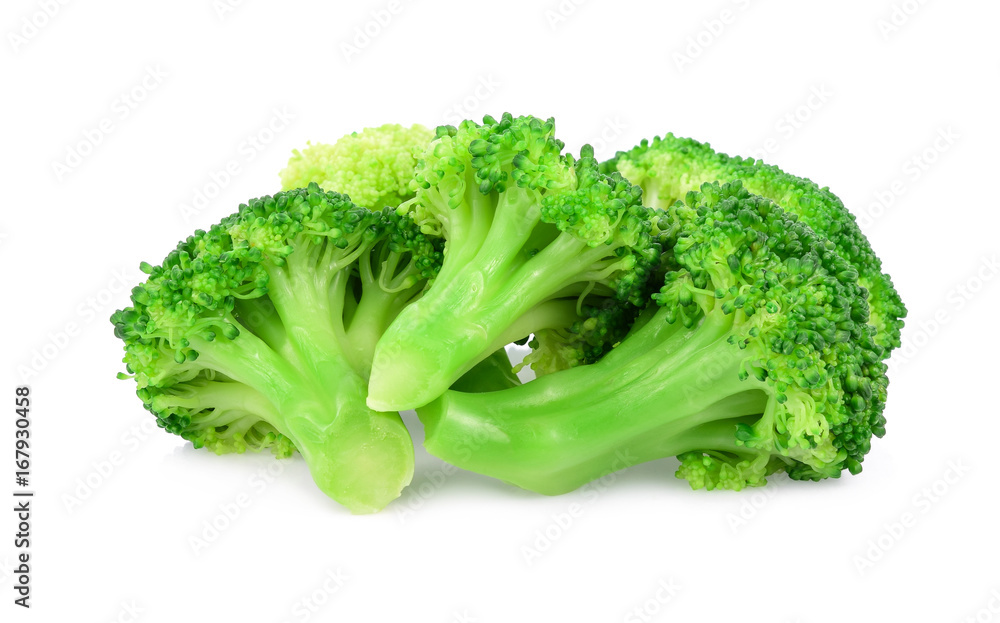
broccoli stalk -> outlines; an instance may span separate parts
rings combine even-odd
[[[814,480],[837,477],[844,468],[858,474],[872,435],[884,435],[885,368],[868,322],[867,302],[855,269],[824,239],[767,199],[748,193],[739,183],[707,186],[666,210],[659,228],[671,232],[674,242],[662,261],[667,268],[662,288],[621,343],[595,364],[557,372],[516,388],[479,395],[451,391],[417,411],[426,428],[425,445],[431,453],[458,466],[546,494],[563,493],[625,466],[670,456],[679,456],[678,475],[694,487],[735,489],[764,484],[767,475],[783,470],[796,479]]]
[[[442,127],[418,164],[415,179],[416,197],[400,206],[399,212],[412,214],[425,233],[441,235],[447,240],[442,268],[425,296],[401,312],[376,347],[368,403],[375,409],[405,409],[420,406],[436,398],[470,368],[506,344],[542,330],[571,327],[582,319],[584,303],[605,297],[640,305],[648,272],[657,254],[649,234],[651,212],[639,204],[640,192],[617,175],[600,175],[590,147],[585,148],[578,162],[561,154],[563,144],[553,137],[553,121],[504,115],[499,121],[487,116],[482,125],[467,121],[457,128]]]
[[[859,271],[859,284],[868,291],[870,311],[869,323],[877,330],[876,341],[883,349],[885,359],[900,345],[900,334],[906,314],[906,309],[889,276],[882,272],[881,263],[852,215],[834,194],[809,180],[788,174],[776,167],[757,160],[732,157],[716,152],[707,144],[667,134],[642,143],[629,151],[620,152],[612,159],[600,165],[603,172],[618,172],[643,189],[644,205],[663,210],[706,182],[726,183],[740,180],[749,191],[772,200],[788,212],[796,214],[802,222],[831,241],[839,253]]]
[[[142,265],[150,279],[132,291],[133,306],[113,314],[116,335],[125,341],[127,369],[137,382],[139,396],[165,429],[218,453],[272,448],[278,456],[288,456],[295,448],[303,455],[319,488],[355,513],[377,511],[398,496],[413,474],[413,444],[398,414],[375,411],[366,406],[367,382],[374,345],[399,311],[418,297],[441,263],[439,244],[420,233],[413,221],[390,210],[375,212],[355,206],[346,197],[312,186],[255,200],[207,231],[198,231],[156,267]]]

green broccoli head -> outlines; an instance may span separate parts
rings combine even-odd
[[[676,455],[681,462],[678,474],[696,488],[739,488],[763,484],[768,475],[782,470],[795,479],[814,480],[859,472],[872,436],[884,435],[885,368],[868,322],[868,304],[855,267],[836,250],[836,245],[770,200],[748,192],[739,184],[708,184],[665,209],[658,227],[672,233],[673,244],[665,253],[663,286],[620,344],[595,363],[550,374],[520,387],[484,394],[449,393],[417,411],[428,430],[425,445],[434,454],[457,465],[544,493],[563,493],[621,467],[622,456],[635,463]],[[458,441],[469,438],[484,440],[469,454]]]
[[[305,187],[314,182],[325,189],[334,190],[347,195],[358,205],[376,209],[386,206],[395,207],[413,196],[410,186],[419,153],[434,139],[434,132],[418,124],[408,128],[397,124],[387,124],[376,128],[370,128],[345,136],[333,144],[310,144],[303,151],[295,150],[286,167],[280,174],[283,190]]]
[[[555,138],[553,120],[505,115],[498,120],[487,116],[481,125],[467,120],[457,127],[442,127],[421,158],[414,177],[415,198],[400,205],[399,212],[410,214],[425,233],[446,238],[442,269],[423,299],[403,311],[377,346],[368,401],[377,408],[411,408],[429,402],[450,386],[464,372],[503,345],[538,331],[570,327],[581,318],[576,311],[581,304],[604,297],[641,305],[646,282],[659,252],[650,235],[652,212],[640,204],[641,192],[618,175],[602,175],[588,146],[578,160],[562,154],[563,144]]]
[[[166,430],[219,453],[271,448],[280,457],[299,450],[321,489],[356,513],[377,510],[399,495],[413,474],[412,442],[397,413],[382,413],[366,408],[366,383],[376,342],[399,311],[421,295],[428,279],[437,273],[441,259],[441,243],[425,236],[411,220],[390,210],[376,212],[356,206],[343,195],[324,191],[315,185],[253,200],[209,230],[195,232],[158,266],[142,265],[149,279],[132,291],[132,306],[112,315],[116,335],[125,342],[125,366],[137,384],[137,394]]]
[[[770,399],[760,419],[738,424],[735,436],[741,445],[785,460],[784,469],[797,480],[836,477],[845,468],[857,474],[873,434],[884,435],[885,367],[880,360],[881,349],[874,343],[865,294],[858,282],[858,271],[838,253],[835,245],[766,198],[751,195],[739,182],[724,186],[708,185],[666,213],[677,238],[672,258],[677,268],[667,275],[664,287],[654,297],[666,322],[689,328],[720,321],[726,329],[727,355],[739,350],[741,380],[761,386]],[[703,451],[683,457],[681,474],[687,476],[693,461],[702,467],[706,460],[733,464]]]
[[[612,159],[600,165],[604,172],[617,171],[642,188],[646,205],[663,210],[706,182],[716,181],[723,183],[740,180],[749,191],[772,200],[788,212],[796,214],[802,222],[831,241],[841,255],[855,267],[859,274],[859,282],[868,292],[870,311],[869,323],[876,329],[876,341],[884,350],[885,359],[900,343],[900,335],[906,310],[888,275],[882,272],[881,263],[858,226],[854,217],[834,194],[809,180],[791,175],[758,160],[732,157],[716,152],[707,144],[667,134],[642,143],[629,151],[620,152]]]

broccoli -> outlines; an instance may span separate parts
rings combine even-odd
[[[668,135],[641,143],[630,151],[622,152],[600,166],[604,172],[617,171],[643,189],[645,205],[663,210],[705,182],[729,182],[740,180],[749,191],[773,200],[785,210],[796,214],[802,222],[833,242],[839,253],[859,271],[859,283],[868,291],[870,311],[869,323],[877,329],[876,341],[884,350],[884,357],[888,358],[892,350],[900,346],[900,335],[906,310],[888,275],[883,273],[881,264],[853,216],[833,193],[809,180],[790,175],[777,168],[757,160],[732,157],[716,152],[707,144]]]
[[[640,204],[641,191],[617,174],[601,175],[591,147],[584,148],[578,161],[562,153],[563,143],[554,138],[554,121],[506,114],[499,120],[486,116],[482,125],[469,121],[437,129],[437,137],[424,151],[414,176],[416,196],[399,207],[400,214],[410,214],[426,234],[444,236],[446,243],[442,268],[425,295],[400,313],[376,346],[369,391],[368,405],[377,410],[414,408],[435,399],[468,369],[506,344],[546,329],[565,329],[602,316],[586,317],[584,306],[599,307],[598,301],[609,298],[641,306],[648,275],[660,252],[650,236],[652,211]],[[602,329],[589,327],[589,335],[602,335]]]
[[[560,494],[628,465],[675,455],[681,460],[677,474],[694,488],[735,489],[764,484],[767,475],[783,471],[796,480],[835,478],[845,469],[856,475],[873,437],[885,433],[886,368],[868,322],[868,306],[857,268],[832,243],[771,200],[755,195],[736,182],[706,184],[683,201],[664,206],[658,229],[669,234],[669,246],[664,246],[662,286],[622,342],[596,363],[556,372],[515,388],[479,394],[450,391],[417,412],[426,429],[426,448],[450,463],[545,494]]]
[[[859,473],[872,440],[885,434],[886,360],[898,343],[906,309],[853,217],[829,190],[755,160],[727,157],[698,142],[666,135],[599,164],[590,145],[572,157],[555,136],[554,120],[506,115],[436,129],[383,125],[295,152],[281,175],[283,191],[242,204],[236,213],[180,243],[159,266],[140,265],[149,278],[132,291],[132,305],[111,316],[116,336],[125,342],[125,374],[160,427],[216,454],[269,450],[279,457],[301,454],[320,490],[355,513],[375,512],[399,496],[414,472],[413,443],[397,410],[417,407],[428,451],[453,464],[547,494],[566,492],[622,467],[670,456],[679,458],[678,476],[697,489],[742,489],[780,472],[802,481]],[[530,341],[532,352],[514,369],[503,346]],[[538,379],[522,385],[515,372],[530,364]]]
[[[318,485],[325,493],[354,512],[373,512],[397,497],[413,475],[413,444],[398,414],[375,411],[366,406],[367,382],[376,342],[400,310],[418,298],[441,264],[441,242],[423,234],[411,219],[392,210],[373,211],[356,206],[346,196],[311,186],[249,201],[221,223],[187,238],[159,266],[141,265],[149,280],[132,291],[132,306],[112,315],[116,336],[125,341],[125,364],[137,384],[137,394],[165,430],[221,454],[269,448],[280,457],[299,450]]]
[[[409,128],[394,124],[388,124],[375,128],[368,128],[343,137],[334,144],[311,144],[301,151],[295,150],[286,167],[281,173],[282,190],[303,188],[314,182],[321,187],[348,195],[356,205],[374,209],[390,206],[395,207],[414,195],[409,187],[417,160],[416,155],[434,139],[434,132],[420,125],[415,125]]]

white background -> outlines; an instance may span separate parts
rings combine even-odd
[[[0,495],[9,500],[13,485],[13,395],[16,384],[30,383],[34,404],[33,609],[12,606],[13,513],[0,518],[0,617],[5,621],[516,621],[964,621],[1000,621],[996,470],[997,296],[997,3],[986,2],[719,0],[708,2],[563,1],[486,3],[409,0],[344,3],[187,0],[166,3],[5,0],[2,11],[2,217],[0,227],[4,376]],[[892,359],[887,437],[876,442],[860,476],[814,484],[776,479],[768,488],[742,492],[694,492],[673,477],[674,459],[643,465],[577,493],[547,499],[468,473],[455,473],[419,448],[415,483],[379,515],[352,517],[315,489],[300,459],[277,465],[270,456],[213,456],[153,429],[129,382],[115,380],[122,352],[106,318],[126,301],[141,259],[156,263],[183,237],[235,210],[240,201],[279,189],[277,174],[294,148],[386,122],[431,124],[507,111],[557,117],[559,134],[573,151],[591,141],[603,157],[667,130],[703,140],[728,153],[755,154],[834,189],[858,216],[910,309],[904,347]],[[205,549],[191,546],[212,521],[224,526]],[[241,501],[247,504],[231,521],[223,513]],[[315,596],[325,603],[313,613],[304,604]],[[198,191],[215,195],[193,209]],[[233,162],[237,175],[217,175]]]

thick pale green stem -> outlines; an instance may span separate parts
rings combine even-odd
[[[334,271],[323,278],[323,271],[311,271],[306,267],[301,266],[302,261],[292,262],[297,256],[293,253],[284,267],[269,267],[269,296],[282,322],[288,339],[299,354],[306,368],[303,372],[324,384],[336,379],[345,373],[350,366],[341,346],[344,342],[344,330],[342,322],[342,309],[334,305],[328,292],[343,271]]]
[[[339,381],[336,393],[320,404],[305,404],[294,414],[286,418],[290,438],[304,457],[317,484],[325,493],[355,513],[376,512],[398,497],[412,478],[414,466],[413,444],[408,432],[397,413],[377,412],[366,407],[364,381],[352,375]]]
[[[520,339],[537,330],[570,326],[576,317],[576,300],[546,301],[525,300],[529,295],[507,299],[478,296],[483,283],[453,282],[435,286],[419,300],[404,309],[390,326],[376,346],[369,389],[369,406],[382,410],[400,410],[418,407],[439,396],[471,368],[507,343]]]
[[[300,392],[299,381],[301,375],[298,369],[271,349],[267,344],[247,330],[243,330],[234,340],[220,336],[211,341],[195,337],[189,338],[192,348],[199,353],[198,363],[208,369],[218,371],[230,379],[251,387],[277,406],[291,402]]]
[[[593,247],[569,234],[562,233],[549,243],[546,247],[526,261],[503,285],[506,290],[498,296],[508,295],[515,296],[519,293],[528,292],[550,293],[562,291],[573,283],[580,283],[582,288],[587,282],[581,278],[590,272],[594,266],[613,254],[614,247],[605,245]]]
[[[530,259],[521,254],[521,247],[531,231],[519,231],[517,235],[491,236],[480,257],[445,279],[439,277],[422,298],[402,311],[376,346],[369,392],[369,405],[380,410],[401,410],[419,407],[440,395],[468,370],[508,341],[519,339],[534,331],[549,327],[547,321],[534,327],[527,324],[532,312],[586,271],[607,250],[593,249],[565,234],[559,236],[542,252]],[[575,313],[561,327],[572,325]],[[547,252],[545,261],[536,259]],[[540,316],[547,319],[549,314],[542,312]]]
[[[380,258],[369,255],[359,261],[359,277],[361,284],[361,296],[346,332],[342,347],[359,375],[366,380],[370,377],[372,359],[378,342],[391,323],[402,309],[421,294],[425,283],[421,280],[413,286],[396,291],[387,291],[379,274],[380,267],[372,266],[372,262],[379,262]]]
[[[178,386],[174,393],[164,393],[156,395],[151,403],[158,410],[181,407],[200,413],[191,419],[205,426],[218,426],[227,425],[227,418],[231,418],[233,414],[255,414],[258,418],[268,421],[279,420],[280,416],[272,402],[254,388],[239,382],[202,381]]]
[[[547,329],[562,329],[567,328],[579,317],[577,313],[578,303],[576,298],[547,301],[531,309],[512,323],[504,332],[500,334],[487,349],[493,353],[509,344],[525,338],[535,332]]]
[[[681,346],[673,345],[672,357],[651,349],[666,360],[651,366],[655,358],[638,357],[629,362],[607,367],[603,362],[557,373],[501,393],[467,394],[452,391],[417,411],[426,428],[425,445],[431,453],[461,468],[489,475],[541,493],[556,494],[569,491],[608,473],[639,463],[696,450],[750,452],[736,445],[736,423],[763,412],[769,399],[765,385],[752,379],[740,382],[738,374],[743,356],[739,349],[723,341],[694,336]]]
[[[281,357],[296,365],[302,364],[294,347],[290,342],[276,310],[267,297],[257,299],[241,300],[236,301],[234,312],[234,317],[239,324],[247,328],[257,336]]]
[[[295,272],[295,263],[284,268],[274,267],[270,272],[269,295],[284,328],[287,339],[297,354],[294,364],[277,354],[259,338],[246,330],[233,340],[223,339],[193,345],[211,366],[230,378],[254,388],[273,404],[276,414],[269,414],[271,425],[293,443],[305,459],[318,486],[328,495],[357,514],[377,511],[397,497],[413,477],[413,444],[398,414],[377,412],[366,407],[366,387],[363,377],[355,371],[343,349],[344,335],[341,319],[343,313],[330,302],[329,288],[337,282],[334,275],[325,280],[308,271]]]

